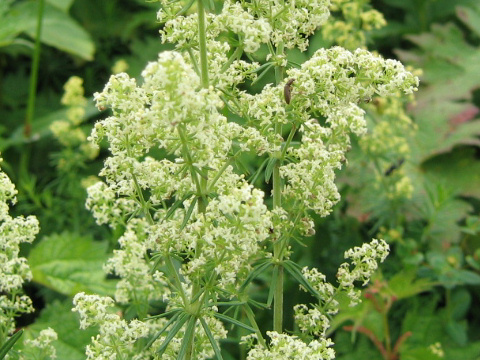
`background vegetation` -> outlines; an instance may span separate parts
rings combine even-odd
[[[480,265],[480,45],[480,3],[476,0],[374,0],[371,5],[383,13],[387,21],[386,27],[365,32],[367,46],[387,57],[399,59],[421,73],[421,87],[414,101],[387,104],[378,99],[364,99],[371,132],[365,141],[353,144],[346,167],[340,175],[342,199],[331,216],[317,221],[316,236],[298,244],[298,263],[316,266],[332,278],[346,249],[359,245],[373,236],[383,237],[389,242],[393,252],[364,294],[364,301],[359,307],[345,309],[332,326],[338,359],[453,359],[480,360]],[[168,48],[160,43],[155,15],[159,4],[137,0],[47,0],[43,12],[43,28],[41,33],[36,97],[31,126],[27,109],[32,106],[31,77],[34,62],[38,1],[2,0],[0,6],[0,149],[4,160],[2,167],[20,190],[15,214],[35,214],[42,229],[33,245],[23,249],[33,271],[33,281],[26,287],[37,311],[19,321],[19,326],[26,326],[25,338],[36,336],[40,330],[49,326],[57,331],[60,339],[55,343],[58,359],[84,359],[83,348],[94,333],[78,330],[78,320],[71,311],[73,294],[82,291],[112,295],[116,279],[105,279],[102,265],[115,247],[119,233],[97,226],[85,206],[85,187],[92,183],[101,166],[106,149],[97,154],[90,153],[85,139],[96,119],[103,117],[93,106],[92,94],[102,89],[111,73],[119,70],[137,78],[147,61],[156,59],[158,52]],[[82,77],[87,102],[74,104],[63,101],[64,85],[71,76]],[[339,34],[320,32],[310,39],[312,50],[340,42]],[[268,278],[258,282],[259,299],[268,295]],[[333,15],[340,21],[355,23],[341,9]],[[288,59],[301,63],[308,55],[292,52]],[[50,125],[61,119],[68,127],[56,131]],[[235,358],[236,352],[226,344],[225,358]],[[273,80],[273,73],[266,73],[258,86]],[[286,299],[285,310],[299,301]],[[292,318],[288,310],[284,319]]]

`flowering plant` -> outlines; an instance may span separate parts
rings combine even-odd
[[[335,170],[341,168],[350,145],[350,133],[360,136],[366,133],[364,111],[359,105],[374,96],[392,96],[400,91],[409,94],[416,90],[419,81],[397,61],[384,59],[362,49],[350,51],[338,46],[316,51],[308,61],[296,67],[286,56],[287,49],[307,50],[309,36],[329,19],[330,1],[225,1],[218,15],[210,1],[162,1],[158,19],[165,24],[161,32],[162,41],[175,43],[176,50],[162,53],[142,71],[143,83],[139,85],[125,73],[112,76],[102,92],[94,95],[98,108],[112,110],[111,116],[97,123],[90,137],[97,144],[107,139],[110,153],[100,174],[106,180],[89,187],[87,205],[99,223],[126,229],[119,240],[120,247],[106,264],[105,270],[120,277],[114,299],[81,293],[74,297],[75,311],[80,314],[81,328],[98,324],[99,333],[86,348],[87,359],[222,359],[221,342],[233,333],[225,325],[251,332],[240,341],[247,349],[246,359],[334,359],[332,341],[326,337],[330,317],[338,311],[338,297],[347,295],[352,306],[360,300],[354,281],[366,282],[388,254],[388,244],[378,239],[344,253],[350,263],[341,264],[337,274],[338,286],[329,283],[321,272],[314,268],[302,268],[292,260],[292,242],[315,233],[312,213],[326,217],[340,198],[335,182]],[[295,331],[284,327],[284,276],[290,276],[315,299],[309,304],[298,304],[294,307]],[[270,292],[264,304],[253,297],[254,279],[271,273]],[[255,82],[271,69],[275,72],[275,84],[267,84],[259,93],[253,94],[242,89],[245,82]],[[265,337],[252,308],[268,310],[273,305],[273,322]],[[245,156],[261,157],[261,167],[246,170]],[[253,54],[263,46],[269,50],[262,66],[253,59]],[[257,185],[261,175],[271,188],[271,196]],[[127,307],[124,317],[113,311],[114,302]]]

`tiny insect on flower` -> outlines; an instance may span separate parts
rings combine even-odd
[[[295,80],[296,79],[289,79],[284,88],[284,97],[287,104],[290,104],[291,98],[291,86]]]

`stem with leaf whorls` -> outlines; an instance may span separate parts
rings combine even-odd
[[[279,333],[283,333],[283,313],[284,271],[283,265],[281,264],[282,258],[282,245],[278,239],[274,244],[274,259],[278,261],[277,268],[278,266],[278,274],[276,278],[274,297],[274,305],[273,330]],[[281,207],[282,180],[280,176],[280,167],[282,159],[282,152],[280,149],[275,155],[277,158],[273,170],[272,179],[273,177],[273,208]],[[283,79],[283,67],[279,66],[275,66],[275,75],[277,86]],[[282,136],[282,128],[281,124],[275,124],[275,134]],[[283,55],[284,51],[282,42],[280,43],[276,50],[276,55]]]
[[[202,0],[197,0],[198,27],[199,54],[200,58],[200,70],[201,84],[203,88],[208,88],[209,86],[208,65],[206,37],[206,18],[205,9]],[[198,177],[196,173],[194,173],[193,164],[190,162],[192,178],[193,177],[197,179],[196,184],[197,195],[199,195],[197,205],[199,214],[205,213],[207,205],[206,196],[205,198],[208,180],[200,176],[200,182],[198,181]],[[194,349],[195,327],[194,327],[188,344],[188,348],[185,356],[185,360],[191,360],[194,355]],[[194,283],[192,290],[192,299],[193,303],[189,304],[192,306],[200,300],[193,300],[196,294],[199,290],[200,284]],[[195,252],[195,256],[199,256],[201,249],[201,242],[198,240]],[[185,143],[183,147],[187,147]]]

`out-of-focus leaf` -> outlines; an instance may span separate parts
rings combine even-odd
[[[60,9],[65,12],[67,12],[70,8],[74,0],[45,0],[49,3],[53,6],[54,6]]]
[[[403,271],[399,272],[392,277],[388,282],[388,286],[391,291],[396,295],[397,300],[404,299],[409,297],[414,296],[420,293],[431,290],[434,285],[429,279],[421,278],[417,278],[415,271]]]
[[[434,25],[431,32],[408,37],[408,39],[418,46],[417,50],[396,52],[400,58],[418,68],[423,68],[422,87],[416,98],[416,106],[412,109],[418,128],[417,141],[414,142],[414,155],[420,162],[433,155],[451,150],[456,145],[479,145],[480,124],[478,120],[474,120],[479,111],[470,101],[473,91],[480,86],[480,78],[475,75],[480,73],[480,48],[472,46],[466,42],[462,31],[456,26],[450,23],[445,25]]]
[[[457,15],[461,21],[473,31],[480,37],[480,3],[477,2],[468,6],[457,6],[456,11]]]
[[[79,57],[86,60],[93,60],[93,56],[95,49],[94,44],[89,34],[74,20],[67,14],[61,10],[51,5],[46,4],[44,11],[43,23],[41,37],[42,42],[58,49]],[[13,8],[18,17],[17,21],[22,21],[22,31],[35,39],[37,22],[36,18],[38,1],[32,2],[23,2]]]
[[[59,340],[52,342],[57,354],[57,359],[80,360],[85,360],[85,346],[90,343],[91,339],[97,332],[94,326],[80,331],[79,324],[78,315],[71,310],[73,306],[70,299],[62,303],[58,301],[50,303],[41,311],[40,316],[34,321],[36,322],[25,329],[25,339],[32,339],[37,337],[40,331],[49,327],[56,331]]]
[[[90,238],[86,237],[82,237],[76,234],[66,232],[45,237],[30,253],[28,259],[33,275],[33,281],[66,295],[72,296],[77,293],[83,291],[90,293],[95,293],[105,295],[112,295],[115,290],[115,281],[106,281],[103,265],[107,259],[106,251],[107,247],[107,242],[97,242]]]
[[[452,321],[448,322],[448,323],[445,330],[448,334],[457,344],[461,346],[465,346],[467,344],[468,340],[467,329],[467,325],[466,321],[458,322],[452,320]]]
[[[476,157],[474,148],[461,147],[449,153],[436,156],[423,163],[422,168],[433,178],[448,184],[458,194],[469,197],[475,197],[480,198],[480,163]],[[465,209],[452,207],[450,213],[454,218],[458,219],[457,215],[459,210],[468,211],[468,204],[457,205]]]

